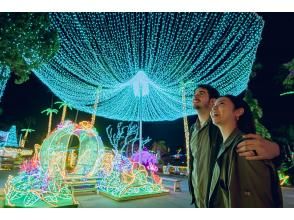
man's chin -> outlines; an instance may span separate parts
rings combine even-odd
[[[193,106],[195,110],[197,110],[201,109],[201,107],[197,105],[195,105]]]

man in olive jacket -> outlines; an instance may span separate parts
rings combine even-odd
[[[219,130],[212,122],[210,116],[210,112],[215,101],[219,96],[218,90],[208,85],[198,85],[194,92],[193,106],[197,111],[198,116],[195,123],[191,127],[190,131],[189,162],[189,178],[188,180],[189,188],[192,198],[192,203],[197,207],[210,207],[209,202],[210,187],[211,183],[213,169],[216,161],[220,146],[222,142],[222,138]],[[244,157],[249,160],[254,160],[271,159],[279,155],[279,146],[275,143],[268,141],[257,135],[249,134],[252,139],[241,142],[238,146],[239,147],[238,151],[239,155]]]

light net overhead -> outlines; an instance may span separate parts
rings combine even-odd
[[[99,102],[96,115],[118,120],[137,121],[141,118],[145,121],[152,121],[173,120],[188,115],[196,114],[191,105],[194,87],[199,83],[210,84],[218,89],[222,95],[227,93],[236,95],[246,89],[263,27],[263,20],[254,13],[54,13],[49,15],[53,26],[57,29],[60,39],[61,47],[57,55],[48,63],[33,72],[60,98],[81,111],[92,113],[94,104],[99,92]],[[182,109],[182,98],[181,89],[185,84],[186,104],[186,113]]]

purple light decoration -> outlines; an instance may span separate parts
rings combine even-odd
[[[156,172],[158,171],[158,167],[156,166],[157,162],[157,160],[156,155],[153,154],[147,151],[149,150],[146,149],[141,150],[143,151],[138,151],[134,154],[132,155],[131,160],[134,162],[139,162],[140,160],[140,155],[141,157],[141,161],[140,163],[145,166],[146,169],[152,172]]]

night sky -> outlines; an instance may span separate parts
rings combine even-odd
[[[258,49],[256,61],[262,64],[263,68],[257,72],[257,76],[250,82],[249,86],[255,96],[258,100],[263,109],[264,114],[262,123],[272,132],[277,127],[283,124],[294,124],[293,109],[293,95],[280,97],[281,89],[281,82],[276,81],[281,71],[281,65],[288,62],[294,58],[294,31],[293,27],[294,21],[294,13],[258,13],[263,17],[265,24],[262,36],[262,40]],[[10,78],[0,104],[2,111],[0,118],[0,130],[8,130],[11,124],[16,124],[18,130],[27,126],[24,118],[33,117],[35,121],[29,126],[37,131],[30,135],[28,145],[33,146],[34,143],[40,143],[42,139],[46,135],[48,122],[48,117],[40,112],[45,109],[51,107],[52,97],[54,102],[59,101],[43,83],[32,74],[30,80],[22,85],[18,85],[14,84],[14,77]],[[174,153],[177,146],[184,146],[184,137],[183,118],[172,122],[143,123],[143,137],[149,136],[152,140],[151,142],[158,140],[165,140]],[[105,131],[106,127],[110,124],[116,125],[117,121],[107,119],[100,117],[96,117],[96,127],[101,136],[104,143],[108,144],[108,140]],[[91,119],[91,115],[79,111],[78,117],[78,121]],[[61,116],[61,110],[58,115],[53,115],[53,129],[60,120]],[[68,118],[74,120],[76,114],[76,110],[68,110]],[[189,126],[195,121],[195,117],[189,117]],[[56,104],[53,108],[57,108]]]

